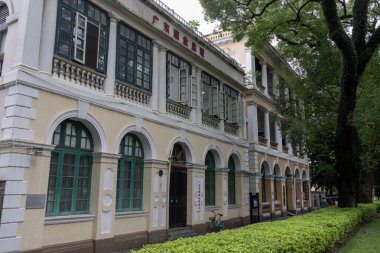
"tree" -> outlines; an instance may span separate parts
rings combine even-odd
[[[206,15],[210,19],[219,21],[223,30],[233,31],[236,39],[240,39],[244,36],[248,38],[248,44],[259,49],[265,42],[278,39],[282,47],[286,49],[295,48],[312,52],[319,43],[330,43],[337,51],[340,57],[339,96],[337,103],[337,113],[334,144],[335,167],[338,177],[339,207],[353,207],[357,205],[357,196],[361,163],[360,142],[357,128],[352,119],[354,114],[357,100],[357,90],[367,66],[373,55],[377,53],[380,40],[380,28],[378,22],[380,18],[380,5],[378,1],[374,0],[278,0],[200,0]],[[305,79],[309,79],[310,72],[305,72],[301,67],[301,74]],[[295,62],[300,62],[300,58],[295,58]],[[319,51],[314,52],[318,56]]]
[[[197,20],[189,20],[187,23],[188,26],[193,30],[197,31],[199,30],[200,22]]]

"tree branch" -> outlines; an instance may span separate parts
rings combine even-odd
[[[365,50],[365,46],[366,42],[365,43],[367,28],[367,22],[368,10],[369,0],[355,0],[353,8],[353,23],[352,38],[357,54],[359,55]]]
[[[362,53],[360,58],[359,60],[358,73],[359,75],[363,74],[364,71],[367,64],[370,60],[372,56],[378,47],[380,43],[380,25],[371,36],[368,40],[368,41],[365,47],[366,48],[364,52]]]

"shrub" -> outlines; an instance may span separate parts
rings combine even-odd
[[[375,217],[377,208],[380,208],[380,201],[373,204],[362,204],[355,208],[344,208],[330,207],[318,210],[301,216],[297,216],[285,220],[253,224],[237,229],[231,230],[227,230],[217,233],[212,233],[200,236],[189,238],[183,238],[159,244],[146,245],[137,252],[144,253],[151,253],[169,252],[173,253],[194,252],[261,252],[299,253],[312,252],[324,252],[333,246],[360,223],[365,221],[369,221]]]

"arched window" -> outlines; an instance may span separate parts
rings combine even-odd
[[[1,2],[0,3],[0,74],[1,76],[3,63],[5,48],[5,43],[7,35],[7,31],[8,25],[7,27],[6,19],[9,15],[9,11],[7,6],[5,3]]]
[[[231,204],[236,204],[236,200],[235,183],[235,163],[233,158],[231,156],[228,161],[228,199],[228,203]]]
[[[267,201],[266,194],[266,183],[265,185],[266,177],[265,168],[264,163],[261,168],[262,178],[261,186],[262,190],[262,202],[266,202]]]
[[[205,174],[205,204],[206,206],[210,206],[215,205],[215,160],[213,155],[211,151],[209,151],[206,155],[205,161],[205,165],[207,166]]]
[[[132,134],[127,134],[122,140],[120,146],[120,151],[121,157],[118,164],[117,183],[117,192],[116,211],[137,211],[142,209],[143,183],[144,161],[144,151],[141,142],[136,135]]]
[[[51,154],[51,160],[49,176],[48,190],[46,208],[46,215],[49,216],[87,213],[89,209],[91,182],[93,143],[89,132],[85,126],[79,122],[70,120],[66,120],[57,127],[53,136],[53,145],[57,145]]]

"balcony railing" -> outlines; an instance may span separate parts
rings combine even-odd
[[[219,126],[220,119],[218,119],[214,117],[203,114],[202,117],[202,122],[203,124],[213,128],[216,128],[216,130]]]
[[[100,73],[95,71],[76,63],[66,59],[58,56],[54,56],[53,63],[53,75],[57,77],[76,84],[95,90],[99,91],[103,91],[104,87],[104,82],[106,75]]]
[[[225,122],[224,125],[224,130],[225,132],[233,135],[237,135],[239,127],[238,125],[237,127],[237,125],[233,123]]]
[[[278,144],[276,142],[270,141],[270,147],[273,149],[278,149]]]
[[[282,148],[284,153],[288,153],[289,149],[287,146],[283,146],[283,148]]]
[[[261,136],[258,136],[258,140],[259,144],[266,146],[267,144],[267,139]]]
[[[185,119],[189,119],[191,110],[191,108],[186,105],[181,104],[170,100],[167,100],[166,105],[166,109],[167,113],[180,117]]]
[[[151,96],[150,92],[142,90],[124,83],[117,81],[115,85],[115,95],[119,98],[126,100],[130,102],[136,103],[143,106],[149,106],[150,94]]]

